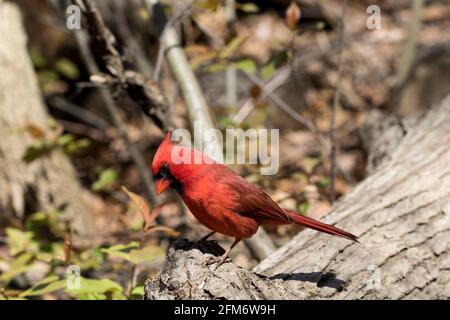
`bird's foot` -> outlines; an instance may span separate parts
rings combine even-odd
[[[211,257],[206,261],[206,265],[218,264],[217,265],[217,267],[221,265],[225,262],[228,257],[228,255],[221,255],[223,256],[215,257]]]

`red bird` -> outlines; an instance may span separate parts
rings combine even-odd
[[[153,160],[152,171],[155,179],[156,191],[158,195],[170,187],[174,188],[179,194],[189,209],[200,222],[213,231],[201,239],[205,240],[214,233],[218,232],[235,238],[233,244],[221,257],[213,259],[209,262],[224,262],[230,252],[240,240],[250,237],[255,234],[260,225],[273,225],[296,224],[326,233],[342,237],[357,242],[357,237],[338,228],[298,214],[293,211],[279,207],[265,192],[250,183],[223,164],[217,163],[197,150],[176,145],[171,142],[171,132],[168,132],[158,149]],[[180,163],[179,158],[192,160]]]

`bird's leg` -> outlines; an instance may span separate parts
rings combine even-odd
[[[232,249],[243,239],[240,238],[235,238],[234,242],[233,243],[230,247],[222,256],[218,257],[212,257],[205,263],[208,265],[216,263],[218,263],[218,267],[219,266],[224,263]]]
[[[205,241],[211,236],[216,233],[216,231],[212,231],[206,235],[199,240],[201,242]]]

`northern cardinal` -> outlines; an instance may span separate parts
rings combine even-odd
[[[348,239],[357,242],[357,237],[347,232],[335,227],[301,215],[293,211],[282,208],[276,203],[263,191],[250,183],[223,164],[215,162],[197,150],[180,146],[171,142],[171,132],[168,132],[155,154],[152,166],[157,196],[170,187],[177,191],[189,209],[198,220],[212,231],[201,240],[205,240],[216,232],[236,238],[230,248],[220,257],[211,259],[210,263],[218,262],[223,263],[230,252],[240,240],[250,237],[256,233],[260,225],[272,225],[297,224],[309,228]],[[179,158],[190,159],[180,164]],[[174,162],[173,154],[178,157]],[[195,158],[203,160],[194,162]]]

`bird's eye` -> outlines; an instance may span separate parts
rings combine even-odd
[[[158,171],[157,174],[154,175],[154,179],[157,180],[162,178],[162,176],[161,171]]]
[[[164,163],[159,170],[155,176],[154,174],[154,179],[158,180],[159,179],[165,178],[170,174],[170,170],[168,164]]]

